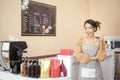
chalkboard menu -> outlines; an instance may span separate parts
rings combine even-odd
[[[21,24],[22,28],[21,29],[21,35],[24,36],[56,36],[56,6],[51,5],[38,2],[32,1],[30,1],[27,5],[27,7],[24,2],[24,5],[22,1],[21,17],[21,21],[22,19]]]

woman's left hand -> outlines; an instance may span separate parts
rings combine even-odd
[[[98,58],[98,56],[93,56],[89,58],[92,60],[94,60]]]

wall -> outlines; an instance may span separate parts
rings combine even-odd
[[[27,41],[28,47],[27,49],[28,53],[23,55],[27,56],[25,55],[32,56],[37,56],[45,54],[54,54],[58,53],[61,48],[73,48],[76,41],[80,35],[84,34],[83,27],[83,23],[90,15],[89,16],[90,12],[89,9],[90,5],[88,0],[36,0],[36,1],[45,3],[49,4],[54,5],[57,7],[57,13],[56,28],[57,26],[56,33],[57,31],[56,36],[51,36],[47,37],[41,36],[21,36],[21,0],[1,0],[0,5],[0,31],[1,37],[0,35],[0,40],[8,40],[8,36],[12,34],[13,35],[17,37],[21,40]]]
[[[120,0],[34,0],[36,1],[45,3],[49,4],[54,5],[57,7],[57,13],[56,28],[57,26],[56,33],[57,31],[56,36],[51,36],[47,37],[41,36],[21,36],[21,0],[1,0],[0,3],[0,40],[8,40],[8,36],[11,34],[17,37],[21,40],[23,40],[27,42],[28,46],[27,50],[28,52],[29,53],[23,55],[34,56],[36,56],[46,54],[55,54],[59,52],[60,48],[73,48],[75,44],[76,41],[80,35],[84,35],[84,31],[83,24],[86,19],[91,18],[98,20],[102,23],[102,29],[97,32],[97,34],[98,36],[100,32],[102,32],[107,36],[120,36],[119,26],[120,24],[120,5]]]
[[[90,17],[96,20],[98,20],[102,23],[101,28],[100,32],[99,30],[97,34],[101,32],[102,32],[106,35],[104,36],[120,36],[120,30],[119,32],[120,28],[120,0],[90,0]]]

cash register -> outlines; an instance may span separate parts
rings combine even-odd
[[[20,72],[20,65],[22,61],[23,53],[24,53],[28,52],[24,50],[27,48],[27,45],[25,41],[0,41],[0,65],[2,68],[2,70],[6,70],[4,71],[8,70],[13,73],[15,74],[19,74]]]

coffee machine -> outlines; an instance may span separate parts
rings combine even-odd
[[[27,45],[25,41],[0,41],[0,64],[3,70],[8,70],[15,74],[19,74],[20,72],[20,65],[22,61],[23,52],[24,53],[28,52],[27,51],[23,51],[27,48]]]

